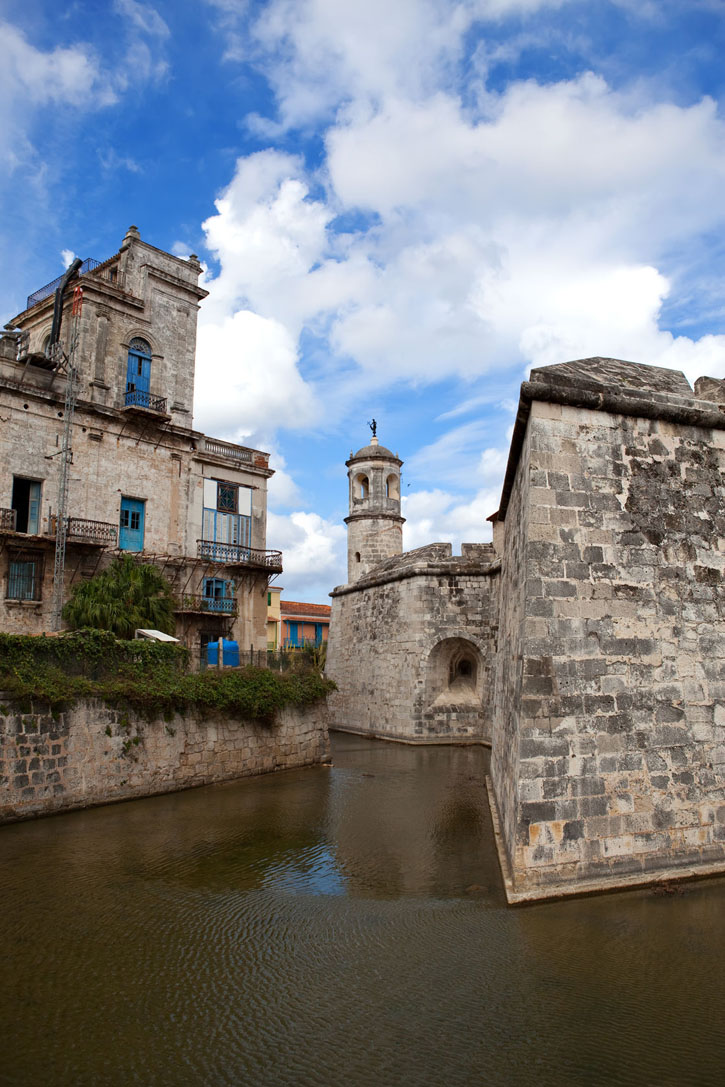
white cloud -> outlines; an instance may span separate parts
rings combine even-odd
[[[126,18],[135,29],[147,35],[166,39],[170,34],[169,27],[158,12],[152,6],[138,2],[138,0],[114,0],[114,7],[117,12]]]
[[[67,249],[62,249],[61,252],[61,257],[63,265],[66,270],[76,258],[76,255],[73,250]]]
[[[403,527],[404,550],[410,550],[432,542],[452,542],[454,553],[460,553],[460,545],[464,542],[476,543],[489,541],[491,537],[491,527],[486,518],[498,509],[500,486],[491,486],[478,490],[470,500],[438,489],[417,492],[403,499],[402,510],[407,522]]]
[[[85,108],[99,104],[107,104],[115,100],[115,93],[105,85],[96,55],[88,45],[60,46],[45,52],[32,45],[18,28],[6,22],[0,22],[0,35],[3,41],[3,63],[0,67],[0,85],[3,120],[14,130],[30,107],[52,104],[63,104]],[[6,129],[6,137],[12,133]]]
[[[196,424],[206,431],[237,441],[247,441],[264,426],[291,427],[304,426],[315,417],[316,409],[313,397],[297,372],[297,350],[295,340],[284,327],[273,319],[264,318],[248,310],[240,310],[216,323],[201,321],[198,329],[195,402]]]
[[[325,604],[327,594],[334,585],[346,583],[346,533],[344,527],[324,519],[316,513],[298,512],[285,516],[270,512],[268,516],[267,538],[269,547],[283,550],[284,572],[282,576],[286,598],[313,599]]]

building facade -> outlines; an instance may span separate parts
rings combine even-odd
[[[281,629],[281,647],[285,649],[299,648],[305,646],[320,646],[327,643],[331,610],[330,605],[323,605],[281,600],[280,605]]]
[[[131,226],[117,254],[103,262],[77,260],[68,275],[29,296],[26,309],[7,325],[0,341],[0,565],[0,630],[33,633],[50,629],[60,504],[64,527],[63,597],[67,599],[74,585],[101,569],[116,554],[128,551],[161,568],[176,593],[177,633],[191,648],[224,635],[259,650],[266,648],[266,594],[269,577],[281,571],[281,553],[266,549],[267,481],[272,474],[267,453],[208,437],[192,428],[197,313],[206,292],[198,284],[201,267],[194,255],[186,261],[151,246]],[[67,446],[66,496],[61,495],[61,473]],[[76,375],[69,398],[69,372]]]
[[[351,578],[333,592],[327,671],[339,689],[331,698],[333,727],[409,742],[491,742],[489,794],[509,901],[518,901],[725,870],[725,382],[701,377],[693,390],[682,373],[600,357],[534,370],[522,391],[499,511],[494,516],[494,545],[463,545],[460,558],[442,543],[375,562],[375,543],[361,542],[360,529],[349,543]],[[380,492],[369,508],[371,532],[382,531]],[[385,471],[400,462],[385,450]]]

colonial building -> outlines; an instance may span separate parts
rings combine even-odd
[[[339,689],[331,697],[333,727],[412,743],[489,742],[492,747],[489,793],[508,896],[513,901],[641,883],[660,878],[725,871],[725,381],[700,377],[693,390],[681,372],[598,357],[534,370],[523,387],[499,509],[494,516],[494,544],[463,545],[460,557],[445,543],[402,554],[399,540],[398,457],[374,442],[350,458],[349,583],[334,590],[326,670]]]
[[[201,267],[195,255],[185,261],[151,246],[131,226],[118,252],[104,262],[76,260],[65,276],[30,295],[26,309],[5,326],[0,349],[0,629],[14,633],[49,630],[54,621],[54,570],[62,580],[64,600],[80,579],[89,578],[118,552],[131,552],[160,567],[177,594],[177,632],[190,647],[223,635],[259,650],[266,648],[266,595],[269,578],[281,571],[281,553],[266,549],[267,481],[272,474],[267,453],[211,438],[193,429],[192,417],[198,306],[207,293],[198,284]]]

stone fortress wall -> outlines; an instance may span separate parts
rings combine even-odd
[[[487,694],[492,688],[497,599],[496,586],[498,567],[491,545],[468,545],[461,556],[452,556],[451,544],[435,544],[386,561],[354,585],[334,591],[328,649],[328,672],[339,686],[328,698],[336,728],[407,742],[490,742],[492,725]]]
[[[459,559],[439,544],[371,566],[363,577],[334,591],[327,671],[340,688],[331,703],[333,726],[411,742],[492,741],[490,796],[509,900],[517,901],[725,869],[725,382],[700,378],[694,392],[681,373],[616,360],[591,359],[534,370],[522,393],[494,536],[496,552],[464,545]],[[465,711],[455,702],[459,692],[469,699]]]
[[[502,593],[491,778],[512,897],[538,897],[567,883],[575,887],[642,880],[665,869],[725,867],[725,416],[719,404],[698,399],[681,373],[609,362],[596,368],[556,367],[534,371],[523,392],[525,440],[511,462],[499,519],[504,521]]]

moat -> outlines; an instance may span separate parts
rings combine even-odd
[[[506,906],[482,781],[490,757],[483,747],[406,747],[337,734],[333,739],[333,764],[0,827],[0,903],[3,921],[0,1083],[11,1085],[315,1085],[502,1085],[720,1085],[725,1057],[721,1011],[725,994],[725,879],[685,884],[671,894],[642,890],[514,909]]]

